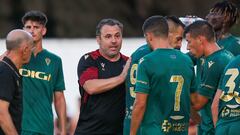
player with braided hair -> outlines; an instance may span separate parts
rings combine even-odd
[[[239,18],[239,13],[237,8],[234,4],[230,2],[225,0],[226,1],[219,2],[214,5],[213,8],[211,8],[209,13],[206,17],[206,19],[213,27],[216,33],[217,40],[220,47],[225,49],[231,52],[235,56],[240,54],[240,45],[238,40],[235,36],[231,35],[230,30],[235,23],[236,23],[238,18]]]

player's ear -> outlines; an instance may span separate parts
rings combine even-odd
[[[147,40],[148,41],[152,41],[153,36],[152,38],[153,34],[149,32],[147,32],[146,34],[145,32],[145,37]]]
[[[47,31],[47,28],[45,26],[42,31],[42,34],[43,36],[46,35]]]
[[[202,44],[203,43],[206,41],[206,37],[201,35],[198,37],[200,43]]]

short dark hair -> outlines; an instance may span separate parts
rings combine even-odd
[[[101,34],[101,30],[104,25],[107,25],[112,26],[117,25],[121,30],[122,33],[123,31],[123,24],[119,21],[115,19],[111,18],[105,18],[107,19],[102,19],[98,24],[96,27],[96,36],[99,36]]]
[[[152,33],[156,36],[165,37],[165,38],[168,37],[169,27],[168,29],[168,24],[165,18],[161,16],[157,15],[153,16],[152,16],[146,19],[142,27],[143,33],[146,34],[147,32],[151,32]]]
[[[168,20],[173,22],[175,26],[181,26],[183,29],[185,26],[183,23],[178,17],[174,16],[168,16],[164,17],[167,19],[168,22]]]
[[[43,12],[35,10],[31,10],[33,11],[30,11],[26,13],[25,14],[22,18],[22,21],[23,25],[29,20],[38,22],[43,25],[46,26],[46,25],[48,21],[47,17]]]
[[[216,40],[215,37],[215,33],[213,28],[208,22],[204,20],[199,20],[201,21],[196,21],[191,24],[185,28],[184,35],[185,37],[187,33],[191,34],[191,37],[195,38],[199,36],[203,36],[206,37],[207,41],[211,42]]]
[[[238,18],[239,18],[239,12],[237,6],[231,2],[226,0],[220,2],[218,2],[213,6],[214,7],[210,9],[210,13],[213,12],[218,12],[222,14],[223,15],[229,16],[229,27],[231,27],[236,23]]]

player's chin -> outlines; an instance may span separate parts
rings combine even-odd
[[[110,54],[118,54],[120,51],[120,49],[118,48],[110,48],[109,51]]]
[[[111,57],[116,57],[119,53],[119,51],[112,51],[107,54]]]

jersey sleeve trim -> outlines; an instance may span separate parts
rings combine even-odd
[[[212,99],[215,93],[215,88],[211,86],[207,85],[205,85],[201,84],[200,88],[198,89],[198,93],[203,96],[208,97],[206,98]]]
[[[136,92],[148,94],[149,92],[149,88],[137,85],[135,91]]]
[[[98,68],[96,67],[90,67],[88,68],[84,71],[83,72],[80,76],[80,78],[79,82],[82,87],[86,81],[89,80],[94,79],[98,79]]]

